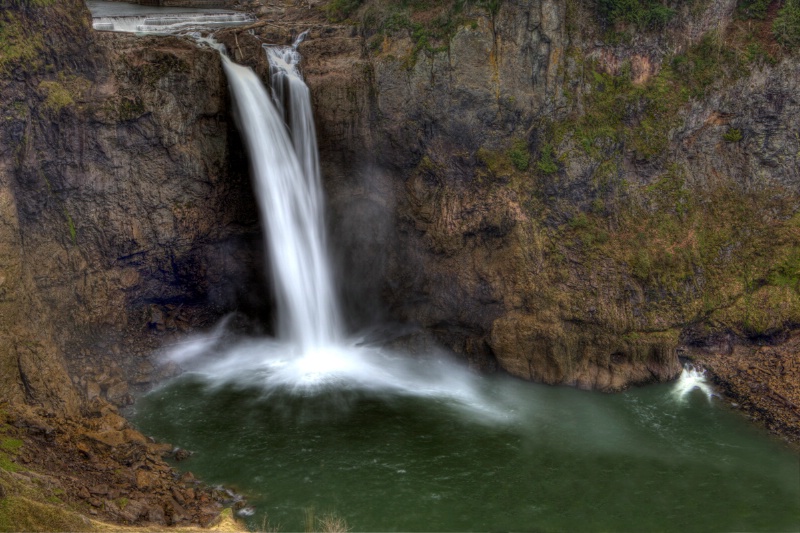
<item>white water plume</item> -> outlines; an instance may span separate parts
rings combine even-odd
[[[702,392],[709,401],[716,394],[710,384],[707,382],[704,370],[695,368],[692,364],[685,364],[681,374],[673,387],[672,393],[678,399],[682,401],[686,399],[689,394],[694,390],[698,390]]]
[[[301,58],[297,48],[305,39],[307,31],[298,37],[293,45],[288,47],[279,47],[262,45],[266,52],[270,66],[273,100],[288,125],[293,145],[304,174],[312,185],[309,189],[310,199],[322,213],[323,208],[322,189],[316,135],[309,88],[304,82],[299,69]]]

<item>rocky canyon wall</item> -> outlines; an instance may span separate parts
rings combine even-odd
[[[3,376],[2,395],[74,414],[81,398],[106,393],[114,403],[126,403],[127,382],[148,382],[154,368],[147,355],[170,334],[208,326],[223,313],[239,308],[264,313],[263,266],[257,213],[250,190],[247,161],[231,118],[227,90],[217,53],[178,38],[147,38],[93,32],[87,7],[79,0],[54,2],[12,2],[2,9],[0,33],[4,53],[0,63],[0,115],[5,123],[0,134],[0,178],[2,182]],[[67,368],[75,378],[76,388],[66,372]]]
[[[219,34],[235,58],[267,77],[262,43],[288,43],[300,30],[312,30],[303,46],[305,74],[313,93],[341,284],[354,328],[380,317],[414,323],[480,369],[500,368],[525,379],[614,390],[636,383],[669,379],[677,373],[680,347],[776,339],[798,323],[797,146],[797,60],[755,22],[737,20],[731,0],[707,1],[676,8],[674,18],[658,29],[600,18],[595,3],[521,0],[398,4],[369,0],[342,14],[325,3],[259,5],[262,23]],[[144,357],[170,332],[208,325],[223,312],[237,308],[267,314],[256,211],[221,69],[215,53],[178,38],[138,37],[92,33],[83,3],[18,1],[3,11],[2,112],[5,123],[0,141],[3,194],[3,392],[69,412],[104,379],[106,394],[120,372],[130,381],[147,380],[153,365]],[[112,360],[119,368],[95,372],[97,360]],[[70,387],[65,368],[85,379]],[[51,368],[43,382],[28,368]]]
[[[383,2],[363,2],[338,28],[318,22],[305,46],[306,74],[314,95],[331,199],[333,236],[345,251],[347,269],[371,291],[378,286],[392,317],[419,324],[478,368],[500,367],[525,379],[609,390],[674,377],[680,368],[677,354],[686,346],[714,346],[727,351],[737,342],[773,342],[798,324],[797,229],[797,60],[792,51],[776,42],[768,20],[743,20],[732,1],[701,2],[677,7],[669,22],[656,28],[603,19],[593,2],[504,1],[398,6]]]

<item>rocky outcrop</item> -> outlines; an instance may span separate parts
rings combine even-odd
[[[797,356],[800,351],[800,337],[794,335],[778,346],[726,346],[720,351],[719,347],[694,349],[689,354],[696,364],[706,369],[719,387],[732,401],[732,406],[742,410],[753,419],[764,425],[772,432],[796,442],[800,440],[800,377],[800,363]]]
[[[542,1],[474,2],[457,11],[447,3],[416,11],[373,0],[351,13],[349,24],[331,24],[320,4],[274,3],[257,8],[266,21],[220,34],[235,58],[267,76],[262,43],[289,43],[299,30],[312,29],[304,48],[305,73],[313,92],[330,205],[331,233],[338,246],[343,290],[355,327],[388,310],[388,317],[418,324],[480,369],[500,368],[526,379],[614,391],[634,383],[670,379],[680,370],[675,349],[680,343],[703,344],[725,332],[743,340],[773,336],[797,323],[800,307],[794,284],[796,155],[793,151],[795,59],[784,54],[746,64],[708,36],[717,30],[739,39],[731,1],[710,2],[680,13],[662,32],[615,26],[613,41],[588,5]],[[14,61],[32,61],[35,68],[3,65],[14,74],[4,87],[8,125],[3,162],[14,207],[9,265],[27,265],[19,280],[46,327],[54,328],[52,352],[66,353],[82,395],[99,394],[125,402],[122,382],[148,372],[128,340],[144,331],[186,330],[227,309],[265,307],[240,288],[259,282],[256,217],[229,117],[224,85],[215,55],[177,38],[143,40],[114,35],[88,36],[85,19],[74,42],[91,53],[62,53],[60,75],[46,69],[53,47],[65,47],[66,36],[57,34],[32,55],[22,50]],[[23,388],[22,364],[9,355],[2,360],[16,373],[8,394],[46,397],[48,393]],[[93,361],[106,352],[115,363],[89,373]],[[90,349],[72,331],[93,338]]]
[[[245,531],[245,526],[234,519],[230,508],[220,513],[222,506],[245,506],[244,500],[229,491],[205,485],[188,472],[178,475],[164,459],[167,455],[179,461],[186,452],[162,443],[155,443],[131,427],[113,406],[98,398],[88,403],[83,418],[55,417],[45,408],[33,408],[19,404],[0,404],[0,499],[3,503],[0,518],[4,529],[34,531],[86,531],[118,529],[120,524],[151,528],[163,528],[169,525],[180,525],[182,531]]]

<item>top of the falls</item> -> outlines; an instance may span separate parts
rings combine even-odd
[[[110,31],[136,33],[150,33],[161,34],[180,33],[201,28],[214,28],[249,24],[257,21],[253,14],[227,10],[215,9],[143,6],[117,2],[108,2],[100,0],[86,2],[93,16],[93,29],[100,31]]]
[[[199,27],[222,27],[249,24],[256,20],[253,15],[245,13],[191,13],[185,14],[150,15],[146,16],[100,17],[93,19],[93,29],[100,31],[114,31],[121,32],[166,34],[184,31],[190,31]]]

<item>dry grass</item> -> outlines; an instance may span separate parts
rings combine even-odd
[[[308,533],[316,532],[329,533],[348,533],[351,529],[345,519],[334,512],[328,512],[318,518],[315,515],[313,507],[305,510],[305,531]]]

